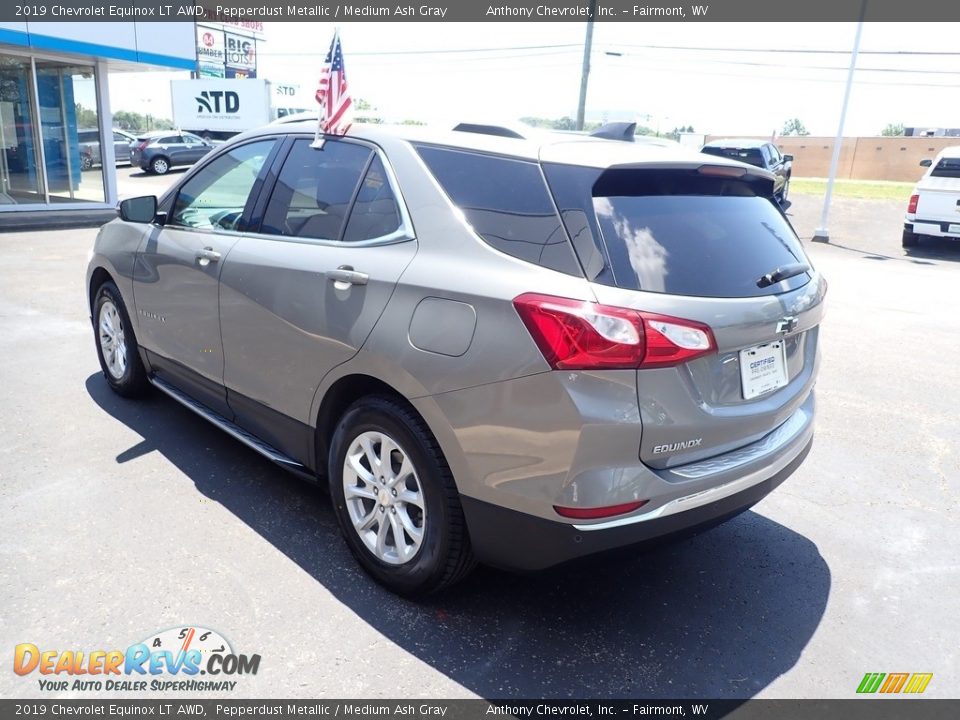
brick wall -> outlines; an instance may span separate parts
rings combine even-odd
[[[925,170],[918,165],[922,159],[932,158],[944,147],[960,144],[960,139],[947,137],[861,137],[857,138],[844,138],[841,149],[837,178],[853,179],[905,181],[910,182],[916,181]],[[793,174],[798,177],[824,177],[828,176],[834,138],[808,136],[796,137],[778,137],[775,142],[782,152],[794,155]],[[718,139],[722,136],[707,136],[707,142]]]

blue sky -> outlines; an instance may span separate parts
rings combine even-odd
[[[769,24],[597,23],[587,109],[593,114],[634,114],[649,125],[666,129],[685,124],[707,133],[768,135],[780,129],[785,119],[798,116],[813,134],[835,134],[855,25],[851,23]],[[340,26],[349,82],[354,96],[371,100],[387,118],[448,122],[465,118],[508,119],[529,115],[556,117],[574,113],[578,94],[584,25],[580,23],[490,23],[353,23]],[[864,28],[858,72],[845,134],[877,135],[886,123],[931,126],[960,126],[960,55],[919,55],[906,53],[957,52],[955,24],[867,23]],[[260,74],[277,82],[296,83],[311,91],[334,29],[328,23],[266,23],[266,41],[258,47]],[[111,80],[114,110],[147,105],[154,114],[169,114],[168,73],[156,73],[140,79],[120,74]],[[456,51],[417,55],[422,50]],[[820,55],[810,50],[838,51]]]

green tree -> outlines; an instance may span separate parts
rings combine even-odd
[[[811,135],[799,118],[793,118],[787,120],[784,124],[781,135],[786,136],[806,136]]]
[[[881,132],[881,136],[904,136],[905,132],[904,125],[901,123],[895,124],[891,123],[886,125]]]
[[[98,117],[95,111],[84,107],[80,104],[76,102],[75,108],[78,127],[83,128],[94,128],[98,127]]]

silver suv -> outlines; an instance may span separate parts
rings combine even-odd
[[[476,125],[440,132],[423,128],[355,127],[348,136],[315,142],[310,122],[268,127],[244,134],[211,153],[162,196],[127,199],[99,234],[86,277],[96,345],[106,382],[124,397],[157,388],[284,468],[327,484],[346,543],[369,574],[399,594],[422,595],[461,579],[477,561],[517,570],[536,570],[609,549],[696,530],[721,522],[749,508],[787,478],[804,459],[812,442],[819,329],[826,287],[774,199],[771,173],[731,160],[675,148],[579,136],[517,137],[517,132]]]

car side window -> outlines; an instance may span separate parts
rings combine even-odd
[[[469,225],[487,244],[518,259],[572,275],[582,274],[550,196],[538,163],[530,161],[430,146],[418,146],[417,151],[452,202],[463,212]]]
[[[401,219],[396,198],[389,182],[382,162],[379,156],[374,156],[367,170],[348,219],[343,238],[344,242],[355,242],[383,237],[392,234],[400,228]]]
[[[327,140],[321,149],[311,147],[312,140],[302,138],[295,141],[281,169],[266,209],[260,231],[267,234],[327,240],[338,240],[344,227],[352,199],[373,151],[367,147],[352,143],[333,140]]]
[[[125,136],[115,132],[114,131],[113,136],[115,142],[128,142],[131,140]]]
[[[768,167],[774,165],[769,146],[764,144],[761,148],[761,152],[765,165]]]
[[[176,144],[180,142],[179,137],[177,136],[168,136],[160,138],[157,142],[158,144],[165,145]]]
[[[768,147],[771,159],[771,164],[775,165],[779,164],[782,158],[778,148],[776,146],[771,144]]]
[[[273,138],[237,146],[204,166],[180,188],[168,224],[199,229],[235,230],[242,215],[252,188],[276,142]]]

